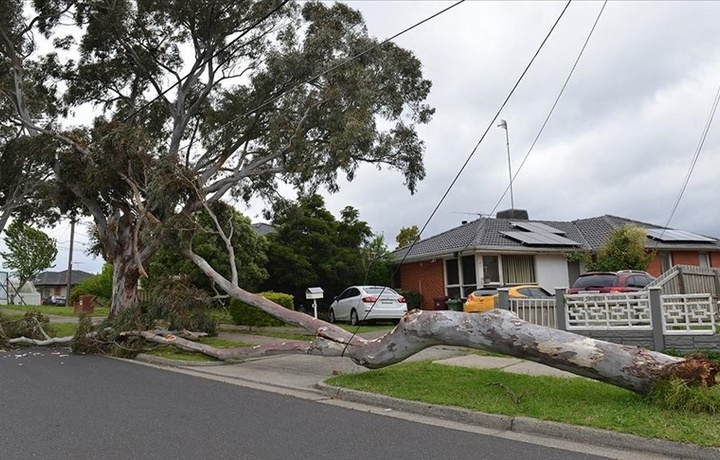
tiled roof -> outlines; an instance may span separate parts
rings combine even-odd
[[[67,285],[67,270],[63,271],[57,272],[48,271],[40,273],[33,281],[33,283],[36,287],[41,286],[63,286]],[[77,284],[94,275],[90,273],[78,270],[72,270],[71,275],[71,281],[73,285]]]
[[[257,232],[262,235],[266,235],[275,231],[275,227],[269,224],[260,222],[258,223],[252,223],[251,225],[253,229]]]
[[[565,252],[577,250],[597,250],[607,239],[613,230],[629,223],[645,228],[663,228],[656,225],[610,215],[603,216],[571,221],[549,221],[496,218],[480,218],[418,242],[414,246],[401,248],[392,253],[395,260],[420,260],[424,258],[445,255],[458,251],[474,249],[517,250],[523,248],[546,251]],[[514,222],[523,222],[544,224],[564,232],[562,236],[578,243],[578,245],[559,247],[551,244],[528,246],[501,233],[523,230],[511,225]],[[720,250],[720,241],[702,243],[694,242],[673,243],[661,242],[648,238],[647,247],[653,249]]]

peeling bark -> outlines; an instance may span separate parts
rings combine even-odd
[[[42,340],[33,339],[22,336],[23,337],[13,338],[8,341],[11,345],[45,346],[62,345],[67,345],[73,343],[73,336],[63,337],[59,337]]]
[[[569,332],[532,324],[520,319],[512,312],[497,309],[479,314],[448,311],[426,311],[414,310],[408,313],[391,332],[375,340],[366,340],[333,325],[304,314],[287,309],[268,300],[245,291],[223,277],[201,257],[188,250],[183,253],[231,296],[256,307],[287,323],[298,326],[315,333],[316,337],[306,352],[323,356],[347,356],[357,364],[371,369],[385,367],[402,361],[426,348],[437,345],[450,345],[490,351],[540,363],[575,374],[641,393],[648,393],[656,381],[663,378],[679,377],[689,383],[710,386],[716,385],[717,368],[707,364],[689,364],[690,360],[670,356],[643,348],[602,341]],[[306,351],[299,347],[296,352]]]

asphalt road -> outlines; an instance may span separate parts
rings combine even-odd
[[[0,458],[9,460],[38,458],[71,459],[365,459],[589,459],[598,457],[480,434],[422,424],[224,383],[103,357],[68,355],[66,350],[26,349],[0,353]]]

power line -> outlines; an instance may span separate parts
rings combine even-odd
[[[491,128],[527,73],[567,10],[572,0],[568,0],[565,6],[534,54],[504,100],[482,135],[468,156],[424,224],[419,232],[420,236],[427,227],[467,166],[475,154]],[[395,270],[396,272],[406,259],[412,249],[419,240],[415,239],[408,248],[399,263]],[[343,350],[343,355],[353,337],[358,333],[359,326],[353,333],[350,339]],[[377,300],[366,313],[365,317],[373,310]]]
[[[465,2],[467,0],[460,0],[455,3],[431,15],[374,45],[349,58],[348,58],[302,82],[295,85],[286,90],[282,91],[277,95],[266,100],[259,105],[229,120],[217,128],[219,130],[242,118],[247,116],[259,110],[276,101],[287,94],[296,90],[359,58],[402,35],[439,16]],[[179,148],[178,153],[190,147],[193,143],[189,143],[184,146]]]
[[[572,0],[569,0],[563,9],[553,25],[539,46],[537,50],[512,88],[493,117],[480,138],[445,191],[421,229],[419,235],[423,233],[445,200],[474,155],[485,138],[490,129],[494,124],[502,110],[504,108],[527,73],[559,22],[564,15]],[[410,251],[417,241],[417,240],[411,244],[402,260],[400,264],[405,260]]]
[[[663,233],[667,230],[682,199],[689,183],[702,150],[710,128],[712,124],[720,99],[720,87],[718,87],[712,106],[701,135],[689,168],[677,197],[666,222],[661,231],[660,237],[655,242],[654,249],[658,245]]]
[[[214,59],[223,52],[229,48],[255,28],[288,3],[291,0],[282,0],[277,6],[264,16],[241,32],[241,33],[227,44],[219,49],[209,57],[203,60],[201,64],[197,67],[203,67]],[[172,85],[166,89],[149,101],[144,104],[129,115],[123,118],[123,123],[127,121],[168,93],[170,91],[187,80],[189,75],[178,80]]]

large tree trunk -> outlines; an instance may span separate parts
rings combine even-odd
[[[111,305],[108,318],[113,319],[123,310],[129,308],[133,308],[137,305],[138,299],[138,283],[140,272],[134,257],[132,247],[127,247],[113,259],[113,283]]]
[[[369,341],[305,314],[289,310],[263,298],[247,292],[225,279],[196,254],[186,251],[186,255],[231,296],[256,307],[287,323],[297,325],[315,333],[317,338],[305,347],[283,345],[282,352],[297,352],[330,356],[347,356],[359,365],[370,368],[380,368],[400,362],[428,347],[444,344],[492,351],[544,364],[576,374],[641,393],[647,393],[657,380],[668,377],[678,377],[692,384],[711,386],[716,384],[717,364],[704,358],[681,359],[645,349],[597,340],[576,334],[525,322],[509,311],[493,310],[481,314],[446,311],[425,311],[415,310],[407,314],[395,329],[380,338]],[[214,356],[224,359],[272,353],[271,347],[266,346],[249,349],[214,351]]]

